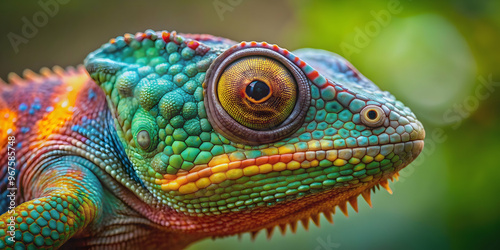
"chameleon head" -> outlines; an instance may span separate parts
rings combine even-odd
[[[178,35],[174,33],[148,31],[113,39],[87,58],[85,64],[91,76],[107,94],[118,135],[137,175],[150,197],[141,197],[148,203],[156,202],[170,209],[170,213],[183,218],[183,223],[168,225],[172,230],[196,232],[205,235],[226,235],[268,228],[269,233],[278,224],[283,230],[288,223],[294,231],[297,221],[307,222],[311,218],[317,223],[319,213],[324,213],[328,219],[338,205],[344,212],[347,201],[357,207],[356,198],[360,193],[369,201],[370,190],[377,185],[387,186],[387,179],[394,176],[421,153],[425,133],[423,127],[410,110],[388,93],[381,91],[342,58],[331,53],[315,50],[300,50],[293,54],[285,49],[265,43],[248,42],[236,43],[229,40],[203,35]]]

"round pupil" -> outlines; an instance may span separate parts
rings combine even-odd
[[[268,85],[261,81],[257,80],[255,80],[248,84],[245,91],[248,97],[250,97],[257,101],[258,101],[269,95],[270,91],[270,89]]]
[[[369,110],[371,111],[368,111],[368,118],[372,120],[376,119],[377,117],[377,112],[373,110]]]

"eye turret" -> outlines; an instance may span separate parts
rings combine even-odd
[[[205,88],[205,103],[209,120],[216,131],[233,141],[251,145],[256,145],[278,141],[294,133],[303,124],[310,102],[310,85],[306,76],[292,61],[274,50],[258,47],[247,47],[235,46],[234,48],[226,51],[213,62],[206,77]]]
[[[385,123],[384,122],[386,118],[386,115],[383,109],[378,106],[374,105],[368,105],[361,110],[360,115],[361,120],[366,126],[373,127],[378,127]]]

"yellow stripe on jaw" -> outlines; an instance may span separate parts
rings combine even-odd
[[[269,157],[265,156],[246,160],[229,162],[229,155],[221,155],[213,158],[204,169],[191,172],[185,175],[172,178],[172,175],[165,176],[165,179],[156,179],[155,183],[161,183],[161,187],[163,191],[177,191],[182,194],[186,194],[193,193],[212,184],[218,184],[228,180],[234,180],[245,176],[250,177],[259,174],[264,174],[274,172],[319,166],[319,159],[331,161],[333,166],[341,167],[349,163],[362,162],[366,164],[373,161],[381,161],[386,158],[380,154],[373,157],[366,155],[361,159],[353,157],[349,159],[339,159],[337,150],[328,150],[326,151],[317,151],[297,152],[290,154],[281,154],[278,162],[268,163]]]

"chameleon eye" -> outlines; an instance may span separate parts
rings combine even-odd
[[[380,126],[384,123],[386,115],[382,108],[378,106],[373,105],[369,105],[367,106],[361,110],[360,117],[361,115],[361,121],[366,125],[372,127],[376,127]]]
[[[134,136],[135,142],[135,146],[143,150],[143,153],[147,153],[151,152],[157,148],[158,143],[158,126],[153,116],[151,116],[148,112],[141,108],[137,110],[132,121],[131,128],[131,132]]]
[[[302,71],[290,60],[274,50],[260,47],[249,47],[236,46],[231,49],[227,50],[214,61],[207,72],[205,85],[205,103],[208,119],[218,133],[236,142],[252,145],[257,145],[277,141],[294,133],[301,125],[306,115],[310,101],[310,89],[309,82]]]
[[[267,57],[255,56],[241,58],[230,64],[223,72],[219,79],[217,90],[217,97],[223,109],[235,120],[240,124],[248,128],[256,130],[267,130],[281,124],[291,113],[295,105],[297,97],[297,86],[294,78],[287,68],[277,61]]]
[[[149,148],[151,144],[151,139],[149,134],[148,131],[144,130],[141,130],[137,135],[137,142],[141,148],[145,150]]]

